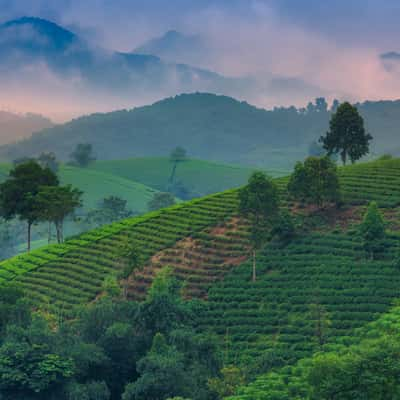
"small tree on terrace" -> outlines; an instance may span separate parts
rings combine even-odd
[[[58,243],[62,243],[64,239],[63,236],[63,226],[65,218],[69,215],[74,212],[74,210],[82,205],[82,201],[81,198],[83,193],[79,190],[69,185],[68,186],[50,187],[42,187],[36,197],[35,202],[38,218],[44,221],[53,222],[56,228],[57,240]]]
[[[40,219],[36,202],[36,197],[41,188],[48,186],[57,186],[59,182],[57,176],[48,168],[43,168],[35,161],[28,161],[18,165],[10,171],[8,179],[0,185],[0,205],[1,215],[7,220],[11,219],[17,216],[22,220],[27,221],[28,251],[30,251],[31,237],[31,226]]]
[[[385,227],[385,223],[382,215],[379,210],[376,202],[371,202],[368,207],[362,222],[360,226],[360,231],[363,241],[364,248],[367,253],[372,259],[376,257],[377,254],[383,251],[384,247],[384,240],[386,236]]]
[[[262,172],[255,172],[250,177],[247,185],[239,191],[239,212],[250,220],[251,226],[251,230],[250,239],[252,244],[253,262],[253,269],[252,280],[256,281],[256,252],[268,238],[269,232],[269,227],[278,214],[279,204],[278,190],[274,182]]]
[[[134,271],[134,270],[138,269],[142,267],[143,261],[139,251],[136,247],[132,245],[125,241],[122,246],[121,251],[121,255],[125,261],[124,265],[118,275],[118,279],[120,279],[122,284],[123,290],[123,295],[126,300],[128,293],[128,288],[129,284],[128,280],[130,276]]]
[[[295,169],[289,180],[288,189],[289,193],[294,199],[303,203],[314,204],[321,208],[327,202],[333,202],[337,203],[340,199],[339,181],[337,173],[337,168],[334,162],[327,156],[321,158],[317,157],[308,157],[303,163],[299,162],[296,164]]]
[[[369,152],[369,143],[372,139],[372,136],[365,131],[363,118],[358,112],[357,108],[346,102],[338,106],[336,111],[332,116],[330,122],[330,128],[325,136],[321,136],[320,141],[328,152],[328,156],[334,153],[339,153],[343,163],[345,165],[348,158],[353,163]]]

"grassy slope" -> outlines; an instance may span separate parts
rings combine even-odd
[[[182,182],[190,191],[200,195],[204,195],[218,192],[235,187],[240,186],[246,182],[252,171],[251,168],[236,165],[222,164],[198,160],[189,160],[178,165],[176,179]],[[140,182],[146,185],[162,191],[166,189],[172,166],[168,158],[133,158],[133,159],[110,161],[99,161],[93,164],[92,168],[126,178],[135,181]],[[286,172],[282,170],[272,170],[268,172],[273,176],[282,176]]]
[[[147,203],[157,191],[140,183],[104,172],[67,166],[61,166],[59,174],[62,184],[70,184],[80,189],[84,192],[83,201],[84,199],[84,207],[88,209],[92,209],[97,207],[102,198],[112,195],[119,196],[127,201],[127,207],[133,211],[144,212],[147,210]]]

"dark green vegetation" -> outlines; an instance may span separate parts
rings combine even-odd
[[[356,107],[347,102],[338,106],[337,110],[334,112],[330,121],[330,128],[326,135],[321,137],[320,140],[329,156],[333,154],[339,154],[344,165],[348,159],[353,163],[369,153],[369,149],[370,141],[373,139],[371,135],[365,131],[364,122]]]
[[[38,251],[2,262],[0,268],[3,283],[14,282],[24,290],[27,301],[48,317],[52,340],[42,355],[52,355],[50,369],[58,371],[48,382],[46,370],[40,383],[47,382],[49,393],[41,388],[41,400],[57,392],[61,399],[69,390],[97,391],[95,399],[117,399],[165,399],[178,395],[185,398],[213,400],[233,395],[232,399],[363,399],[367,385],[371,399],[392,399],[397,387],[398,346],[395,335],[399,319],[393,305],[398,298],[400,241],[398,215],[400,207],[400,160],[386,158],[377,161],[338,169],[342,200],[339,208],[327,201],[321,205],[313,198],[311,204],[302,205],[289,196],[287,189],[288,178],[268,179],[259,172],[256,188],[267,188],[276,200],[272,207],[262,207],[269,202],[242,201],[245,219],[239,215],[240,198],[257,200],[257,191],[250,185],[240,191],[236,189],[121,221]],[[257,278],[252,280],[252,229],[254,214],[275,227],[256,254]],[[82,350],[73,353],[57,346],[58,342],[80,344],[82,339],[86,346],[95,344],[108,358],[104,360],[100,353],[84,362],[85,370],[72,368],[88,353]],[[31,339],[23,339],[9,326],[10,335],[0,341],[0,375],[2,371],[2,353],[9,357],[17,343],[37,343]],[[374,245],[371,257],[371,232],[379,233],[379,250]],[[182,293],[187,302],[178,298],[178,282],[185,283]],[[336,386],[341,388],[343,396],[335,397],[331,392]],[[16,393],[14,388],[5,386],[0,393]],[[309,165],[311,172],[319,171],[320,163]],[[340,365],[348,372],[348,379],[342,378]],[[365,373],[357,373],[359,365],[367,365]],[[378,378],[368,386],[369,373]],[[79,312],[80,307],[95,299],[94,303]],[[32,327],[26,324],[25,334],[29,337]],[[356,382],[353,393],[349,388],[350,382]],[[89,325],[93,336],[85,336]],[[177,320],[181,332],[175,333]],[[125,298],[143,301],[125,302]],[[169,275],[179,280],[163,279]]]
[[[291,169],[296,161],[304,158],[308,152],[309,145],[320,137],[321,133],[326,131],[331,114],[325,101],[321,99],[304,109],[288,108],[279,108],[269,111],[256,108],[246,103],[240,102],[228,97],[205,94],[187,94],[164,100],[149,106],[103,114],[96,114],[79,118],[68,123],[36,134],[30,139],[15,145],[5,146],[0,149],[0,159],[11,160],[27,155],[37,155],[45,148],[56,153],[57,157],[65,161],[78,143],[91,143],[98,159],[114,159],[150,156],[166,156],[175,146],[183,146],[191,157],[282,169]],[[400,110],[400,101],[387,101],[385,102],[367,102],[356,105],[360,113],[364,118],[366,130],[375,134],[375,140],[371,146],[373,152],[378,153],[399,151],[398,131]]]

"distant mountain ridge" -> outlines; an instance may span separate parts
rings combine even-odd
[[[14,74],[18,73],[23,74],[23,68],[36,63],[43,64],[61,79],[73,78],[86,88],[127,96],[156,93],[169,93],[179,91],[192,91],[200,88],[218,92],[229,88],[233,83],[241,85],[239,80],[227,78],[211,71],[171,62],[165,62],[155,55],[147,54],[117,52],[92,46],[77,35],[54,23],[43,19],[31,17],[24,17],[0,25],[0,67],[4,72]]]

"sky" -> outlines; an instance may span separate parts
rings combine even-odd
[[[74,31],[96,46],[121,51],[131,51],[149,39],[159,36],[172,29],[188,34],[202,35],[208,43],[207,54],[186,59],[184,54],[178,61],[193,63],[200,67],[210,69],[226,76],[251,77],[262,83],[275,78],[298,83],[285,94],[270,94],[264,92],[244,100],[268,108],[274,105],[306,104],[315,93],[325,97],[359,101],[397,98],[400,90],[400,70],[395,59],[390,66],[379,57],[383,53],[400,51],[400,1],[396,0],[221,0],[6,0],[0,0],[0,22],[26,15],[50,19]],[[100,106],[102,111],[120,106],[106,102]],[[90,109],[83,107],[81,111],[92,111],[97,105],[93,102]],[[80,113],[71,108],[70,113]],[[60,101],[60,108],[66,102]],[[23,106],[29,109],[29,102]]]

